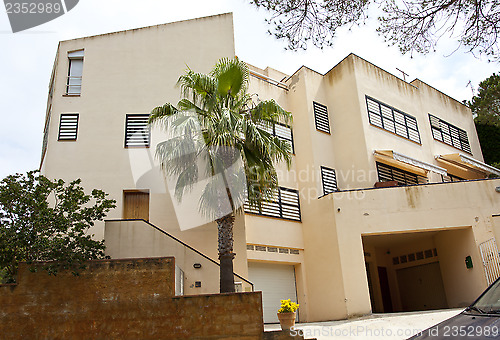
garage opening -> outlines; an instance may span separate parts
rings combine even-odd
[[[366,235],[362,237],[371,307],[373,313],[385,313],[407,311],[417,311],[468,306],[485,287],[483,277],[484,273],[471,227],[446,230],[374,235]],[[465,260],[468,256],[475,265],[470,268],[466,265]]]
[[[297,304],[297,299],[295,273],[294,265],[281,264],[257,262],[248,262],[249,279],[254,285],[254,291],[262,291],[263,307],[263,313],[264,323],[279,323],[277,316],[277,312],[280,307],[280,300],[289,299]]]

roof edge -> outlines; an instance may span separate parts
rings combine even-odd
[[[438,89],[431,85],[430,85],[427,83],[418,78],[416,78],[410,82],[410,84],[417,81],[429,87],[447,97],[452,100],[466,107],[466,108],[470,108],[467,105],[454,98]]]
[[[64,40],[62,40],[58,43],[63,43],[71,41],[76,41],[76,40],[92,38],[103,36],[111,35],[129,32],[147,29],[174,24],[184,23],[185,22],[212,18],[224,16],[229,16],[233,17],[233,12],[225,12],[227,13],[216,14],[208,16],[181,20],[165,23],[136,28],[117,31],[112,32],[93,35],[76,38]]]

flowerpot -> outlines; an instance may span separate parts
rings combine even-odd
[[[296,313],[297,312],[289,312],[287,313],[277,313],[278,318],[280,322],[281,328],[283,330],[290,330],[291,327],[295,325]]]

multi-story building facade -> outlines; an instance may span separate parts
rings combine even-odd
[[[487,179],[491,174],[500,175],[500,170],[484,164],[471,113],[467,107],[418,79],[407,83],[352,53],[324,75],[303,66],[291,76],[270,68],[260,69],[250,65],[250,92],[260,99],[273,99],[293,114],[293,126],[276,125],[272,133],[292,143],[294,154],[291,169],[277,163],[281,190],[275,202],[266,203],[260,211],[246,207],[245,213],[237,216],[234,230],[235,272],[243,290],[254,289],[263,291],[264,321],[274,323],[279,299],[292,298],[300,303],[300,321],[332,320],[375,312],[406,311],[463,306],[471,302],[500,272],[500,261],[495,239],[500,237],[500,179]],[[178,291],[187,294],[215,292],[218,284],[218,270],[211,259],[217,259],[217,229],[214,222],[203,221],[195,228],[182,226],[196,208],[196,203],[183,211],[172,198],[155,156],[156,145],[166,138],[161,129],[147,127],[146,120],[151,109],[166,102],[177,103],[180,91],[174,85],[187,66],[197,72],[209,72],[218,59],[235,56],[231,13],[216,16],[60,42],[51,79],[41,169],[43,175],[69,180],[80,177],[87,188],[102,188],[117,200],[117,208],[109,214],[109,220],[91,230],[97,238],[106,240],[108,255],[115,258],[175,255],[181,278]],[[193,248],[207,255],[200,258]]]

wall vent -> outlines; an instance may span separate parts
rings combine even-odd
[[[300,250],[299,249],[295,249],[278,247],[269,246],[255,245],[248,244],[247,246],[247,250],[252,251],[258,251],[274,253],[285,254],[299,255],[300,254]]]
[[[423,260],[428,258],[437,257],[437,249],[435,248],[433,249],[428,249],[424,251],[420,251],[413,253],[397,256],[392,258],[392,261],[393,265],[397,265],[405,263]]]

